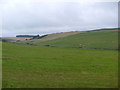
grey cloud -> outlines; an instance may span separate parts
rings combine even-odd
[[[15,3],[10,6],[9,5],[7,2],[5,9],[4,7],[2,11],[3,18],[3,22],[2,20],[3,26],[3,36],[13,36],[17,34],[41,34],[57,32],[65,31],[80,30],[93,29],[97,28],[112,27],[117,27],[118,12],[117,11],[117,2],[105,2],[99,3],[101,2],[95,3],[86,3],[70,2],[66,2],[60,3],[62,2],[52,3],[24,3],[20,2],[22,3]]]

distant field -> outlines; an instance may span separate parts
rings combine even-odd
[[[107,49],[118,49],[118,31],[114,30],[104,30],[106,31],[101,30],[99,31],[89,32],[79,33],[77,34],[64,37],[51,40],[45,41],[43,40],[45,39],[40,39],[30,40],[22,42],[18,42],[24,44],[26,44],[27,43],[35,45],[47,46],[56,47],[72,47],[87,48],[95,48],[102,49],[100,48]]]
[[[8,43],[3,43],[3,51],[2,49],[3,54],[2,58],[3,62],[3,88],[114,88],[118,87],[118,51],[116,50],[96,50],[69,48],[56,48],[37,46],[19,45]],[[79,37],[79,33],[77,36],[72,36],[67,38]],[[90,33],[91,36],[96,35],[95,33]],[[110,47],[108,43],[107,45]],[[110,35],[112,35],[111,32]],[[87,37],[86,34],[85,37]],[[70,41],[73,42],[75,41]]]
[[[35,42],[41,42],[48,41],[56,39],[65,37],[73,35],[80,33],[82,33],[82,31],[77,31],[75,32],[64,32],[58,33],[48,34],[48,35],[44,37],[39,39],[27,40],[21,42],[17,42],[17,43],[22,44],[30,43],[33,44]]]
[[[9,42],[14,42],[19,41],[17,40],[23,41],[27,39],[31,39],[28,37],[3,37],[1,38]]]
[[[15,42],[19,40],[19,41],[23,41],[19,43],[25,43],[31,41],[29,42],[35,41],[39,41],[39,42],[51,40],[64,37],[76,34],[81,33],[78,31],[74,32],[66,32],[62,33],[64,32],[58,33],[48,34],[47,36],[41,39],[28,40],[32,38],[28,37],[2,37],[2,39],[7,40],[9,42]],[[1,39],[1,38],[0,37],[0,39]],[[26,41],[26,39],[27,39],[27,40]],[[26,42],[23,42],[24,41]]]

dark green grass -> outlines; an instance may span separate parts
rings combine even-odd
[[[73,35],[66,37],[57,39],[44,42],[33,42],[33,44],[40,45],[46,45],[60,47],[74,47],[89,48],[100,48],[113,49],[117,49],[118,47],[118,32],[88,32],[86,33],[82,33],[74,35]]]
[[[118,52],[114,50],[90,50],[70,48],[54,48],[38,46],[17,45],[8,43],[3,43],[3,88],[113,88],[117,87],[118,79]]]

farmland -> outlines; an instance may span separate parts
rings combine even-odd
[[[86,48],[106,48],[117,49],[118,47],[118,33],[116,32],[91,32],[87,33],[81,33],[79,34],[66,37],[53,40],[47,41],[48,42],[36,43],[42,45],[47,45],[59,47],[79,47],[83,48],[81,47]]]
[[[2,43],[3,47],[2,52],[2,60],[3,68],[2,66],[3,72],[2,71],[3,77],[3,88],[117,88],[118,86],[118,51],[114,49],[118,48],[117,35],[119,34],[116,32],[90,32],[86,33],[78,33],[74,35],[69,36],[46,41],[42,42],[41,43],[36,40],[32,42],[37,46],[31,45],[23,45],[26,43],[30,42],[29,40],[24,42],[20,42],[16,44],[4,42]],[[72,47],[79,47],[80,44],[85,45],[89,48],[97,48],[99,49],[71,48]],[[109,49],[110,50],[104,50],[98,48],[112,48],[113,50]],[[50,45],[49,47],[45,47],[44,45]],[[51,47],[51,46],[55,46],[56,47]],[[65,47],[69,47],[69,48],[65,48]],[[23,44],[18,44],[21,43]]]
[[[53,34],[49,36],[42,39],[29,40],[21,42],[17,42],[20,43],[25,44],[27,43],[39,46],[44,46],[59,47],[72,48],[70,47],[77,48],[89,48],[104,49],[118,49],[118,31],[117,33],[114,29],[115,32],[114,32],[110,30],[105,30],[107,31],[101,30],[99,31],[83,32],[77,32],[76,34],[67,36],[65,37],[59,37],[60,36],[58,33],[58,35],[55,34],[54,36]],[[56,38],[57,35],[59,38]],[[48,39],[50,38],[51,40]],[[52,39],[55,38],[57,39]]]

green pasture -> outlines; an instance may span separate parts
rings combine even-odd
[[[8,43],[3,43],[2,56],[2,66],[3,73],[2,71],[3,76],[2,80],[3,88],[114,88],[118,87],[118,51],[116,50],[98,50],[90,49],[70,48],[62,48],[62,47],[70,45],[70,47],[73,46],[78,46],[80,43],[90,47],[100,47],[117,48],[116,43],[118,43],[112,39],[116,39],[116,33],[104,33],[100,33],[100,35],[96,33],[91,33],[87,36],[84,32],[84,34],[79,34],[71,36],[65,38],[57,39],[53,41],[47,42],[45,42],[41,45],[48,44],[59,46],[61,45],[61,47],[60,48],[54,47],[32,46],[26,45],[20,45]],[[102,40],[100,41],[104,43],[99,43],[98,40]],[[106,44],[106,40],[111,41],[107,43]],[[90,40],[94,40],[92,41],[90,43]],[[98,43],[100,44],[94,44],[96,43],[94,42]],[[98,38],[94,37],[98,36]],[[84,38],[82,37],[86,37],[86,39]],[[110,40],[107,39],[109,38]],[[77,42],[80,41],[82,42]]]
[[[73,47],[88,48],[95,48],[102,49],[100,48],[109,49],[117,49],[118,47],[118,32],[89,32],[85,33],[80,33],[75,35],[67,36],[69,37],[60,38],[53,40],[42,42],[36,42],[38,41],[34,42],[29,42],[34,44],[37,45],[49,46],[58,47]]]

